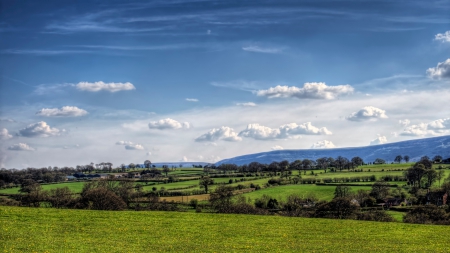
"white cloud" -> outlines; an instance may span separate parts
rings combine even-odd
[[[400,135],[405,136],[432,136],[444,134],[448,134],[450,129],[450,118],[446,118],[444,119],[440,119],[432,121],[428,123],[421,123],[407,127],[400,133]]]
[[[98,81],[100,82],[89,83],[91,82],[79,82],[76,86],[77,89],[85,91],[94,92],[103,91],[101,90],[112,92],[124,91],[131,90],[135,90],[135,86],[131,83],[130,82],[122,83],[105,83],[102,81]]]
[[[271,150],[283,150],[284,148],[282,146],[276,145],[272,147]]]
[[[435,35],[435,40],[436,40],[440,41],[444,43],[445,42],[450,42],[450,31],[447,31],[443,33],[439,33]]]
[[[21,136],[28,137],[47,137],[60,135],[60,134],[66,130],[60,130],[56,128],[51,128],[46,122],[42,121],[38,122],[30,125],[18,131]]]
[[[400,135],[405,136],[418,136],[433,135],[433,132],[427,130],[428,125],[425,123],[419,123],[421,124],[413,125],[412,125],[404,129],[400,134]]]
[[[239,136],[253,138],[257,140],[283,139],[290,138],[294,138],[300,135],[331,135],[332,133],[326,127],[318,128],[312,125],[310,121],[302,124],[292,123],[283,125],[276,129],[271,128],[257,124],[248,124],[247,128],[239,133]]]
[[[167,119],[162,119],[158,121],[153,121],[148,124],[148,127],[151,129],[158,129],[162,130],[167,129],[175,129],[186,128],[186,129],[190,128],[190,126],[189,122],[185,122],[181,123],[177,121],[170,118],[165,118]]]
[[[219,140],[221,140],[233,142],[237,142],[242,140],[242,138],[238,136],[236,132],[232,128],[225,126],[223,126],[219,128],[214,128],[202,135],[195,139],[196,142],[202,142],[206,141],[211,142]]]
[[[321,149],[336,148],[336,147],[331,141],[323,140],[324,141],[319,141],[315,143],[311,146],[311,149]]]
[[[57,109],[59,108],[44,108],[37,112],[36,115],[48,117],[77,117],[86,115],[88,112],[75,106],[64,106],[64,107]]]
[[[331,135],[332,133],[325,127],[320,128],[313,126],[311,122],[307,122],[299,125],[295,123],[291,123],[289,124],[283,125],[280,127],[280,131],[282,135],[302,135],[300,134],[307,135]]]
[[[429,77],[436,80],[442,80],[440,79],[450,78],[450,58],[443,62],[439,62],[436,67],[432,68],[430,68],[426,71],[428,76]]]
[[[34,151],[35,149],[24,143],[17,143],[19,144],[14,144],[8,147],[8,150],[21,151]]]
[[[127,144],[126,146],[125,144],[125,149],[128,150],[142,150],[145,148],[142,145],[138,144]]]
[[[131,145],[134,143],[130,141],[119,141],[115,143],[117,144],[115,145]]]
[[[6,128],[2,128],[0,131],[0,139],[2,140],[6,140],[12,138],[13,136],[9,134],[8,130]]]
[[[429,123],[428,122],[427,128],[433,130],[445,130],[450,129],[450,118],[445,118],[447,119],[440,119],[433,121]]]
[[[399,120],[399,124],[404,127],[408,126],[411,122],[409,121],[411,120],[405,119],[403,120]]]
[[[387,138],[384,136],[379,135],[377,138],[371,141],[370,141],[369,145],[376,145],[383,144],[387,143]]]
[[[284,50],[281,48],[268,48],[257,46],[245,46],[247,47],[242,47],[242,50],[252,52],[262,53],[266,53],[273,54],[280,53]]]
[[[256,106],[256,104],[252,102],[246,102],[244,103],[236,103],[237,106],[252,107]]]
[[[367,120],[374,121],[378,119],[384,119],[389,117],[386,115],[386,111],[372,106],[366,106],[361,109],[357,112],[354,112],[346,118],[347,120],[354,121],[365,121]]]
[[[184,155],[180,161],[185,162],[189,161],[187,160],[189,159],[185,156]]]
[[[328,86],[322,82],[315,82],[311,83],[305,83],[303,87],[301,88],[294,86],[280,86],[272,87],[266,90],[259,90],[255,93],[259,96],[262,96],[270,98],[289,98],[294,97],[300,99],[334,99],[341,95],[353,93],[354,89],[352,86],[348,85]]]
[[[199,100],[195,98],[186,98],[185,100],[189,102],[198,102]]]

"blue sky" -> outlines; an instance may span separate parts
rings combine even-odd
[[[280,149],[322,148],[360,146],[449,134],[450,54],[450,5],[447,1],[203,1],[151,1],[143,2],[121,1],[18,1],[0,0],[0,123],[1,151],[0,162],[2,167],[57,166],[105,162],[121,163],[142,162],[147,159],[155,162],[198,161],[212,162],[237,155]]]

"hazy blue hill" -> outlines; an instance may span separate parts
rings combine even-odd
[[[387,162],[392,162],[397,155],[408,155],[411,161],[417,161],[421,157],[426,155],[432,158],[436,155],[440,155],[445,159],[450,157],[450,136],[437,137],[420,139],[370,146],[346,148],[324,149],[312,149],[290,150],[281,150],[245,155],[222,160],[216,163],[216,165],[224,163],[231,163],[239,165],[246,164],[251,162],[270,163],[274,161],[278,161],[287,160],[291,162],[298,159],[310,159],[315,160],[321,157],[333,157],[342,156],[351,159],[352,157],[359,156],[366,162],[372,162],[377,158],[383,159]]]

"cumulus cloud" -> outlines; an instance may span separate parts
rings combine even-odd
[[[433,136],[437,135],[448,134],[450,129],[450,118],[446,118],[444,119],[440,119],[436,120],[426,123],[421,123],[414,125],[409,126],[404,129],[400,134],[400,135],[405,136]]]
[[[311,149],[324,149],[333,148],[337,147],[330,141],[324,140],[323,141],[319,141],[315,143],[311,146]]]
[[[443,79],[450,78],[450,58],[443,62],[439,62],[436,67],[432,68],[430,68],[426,71],[429,78],[430,77],[432,79],[439,80]]]
[[[282,146],[276,145],[272,147],[271,150],[283,150],[284,148]]]
[[[0,139],[3,140],[11,139],[13,136],[9,134],[8,130],[6,128],[2,128],[0,131]]]
[[[151,129],[157,129],[161,130],[168,129],[175,129],[186,128],[186,129],[190,128],[190,126],[189,122],[184,122],[182,123],[177,121],[170,118],[165,118],[167,119],[162,119],[158,121],[153,121],[148,124],[148,127]]]
[[[195,98],[186,98],[185,100],[189,102],[198,102],[199,100]]]
[[[399,120],[399,124],[404,127],[408,126],[411,122],[409,121],[411,120],[405,119],[403,120]]]
[[[48,117],[77,117],[86,115],[88,112],[75,106],[64,106],[64,107],[57,109],[59,108],[44,108],[37,112],[36,115]]]
[[[443,33],[439,33],[435,35],[435,40],[440,41],[444,43],[445,42],[450,42],[450,31],[447,31]]]
[[[369,120],[370,121],[374,121],[378,119],[384,119],[389,117],[386,115],[386,111],[372,106],[366,106],[361,109],[357,112],[354,112],[346,118],[347,120],[354,121],[365,121]]]
[[[303,87],[301,88],[294,86],[280,86],[272,87],[266,90],[260,90],[256,91],[257,96],[262,96],[270,98],[289,98],[294,97],[300,99],[334,99],[341,95],[353,93],[354,89],[352,86],[348,85],[328,86],[322,82],[315,82],[311,83],[305,83]]]
[[[35,149],[24,143],[17,143],[19,144],[14,144],[8,147],[8,150],[21,151],[34,151]]]
[[[100,82],[92,82],[94,83],[88,82],[80,82],[76,84],[76,88],[83,91],[95,92],[102,91],[115,92],[122,91],[135,90],[135,86],[131,83],[130,82],[122,83],[113,83],[115,82],[109,83],[105,83],[102,81],[98,81]]]
[[[185,156],[183,156],[180,161],[183,162],[187,162],[188,160],[189,159]]]
[[[142,150],[145,148],[142,145],[138,144],[127,144],[129,145],[125,145],[125,149],[128,150]]]
[[[428,126],[426,123],[419,123],[421,124],[413,125],[412,125],[404,129],[400,134],[400,135],[405,136],[418,136],[433,135],[433,132],[427,130]]]
[[[294,138],[300,135],[331,135],[332,133],[325,127],[319,128],[312,125],[310,121],[302,124],[292,123],[283,125],[275,129],[257,124],[249,124],[246,129],[240,132],[238,136],[253,138],[257,140],[284,139],[289,138]]]
[[[272,54],[281,53],[283,49],[281,48],[271,48],[256,46],[249,46],[245,47],[242,47],[242,50],[252,52],[263,53],[267,53]]]
[[[206,141],[211,142],[219,140],[221,140],[233,142],[237,142],[242,140],[242,138],[238,136],[234,129],[226,126],[223,126],[219,128],[214,128],[202,135],[195,139],[196,142],[202,142]]]
[[[244,103],[236,103],[237,106],[252,107],[256,106],[256,104],[252,102],[246,102]]]
[[[60,135],[60,134],[66,130],[60,130],[56,128],[51,128],[46,122],[42,121],[35,123],[28,126],[18,131],[21,136],[28,137],[47,137]]]
[[[429,123],[428,122],[427,128],[431,130],[437,130],[437,131],[450,129],[450,118],[445,118],[447,119],[440,119],[433,121]]]
[[[371,141],[370,141],[369,145],[376,145],[383,144],[387,143],[387,138],[384,136],[380,136],[380,134],[377,138]]]

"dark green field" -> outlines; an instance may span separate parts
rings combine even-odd
[[[338,220],[279,217],[273,216],[232,215],[172,212],[98,211],[80,210],[66,210],[35,208],[0,207],[0,251],[5,252],[448,252],[450,227],[444,226]]]

